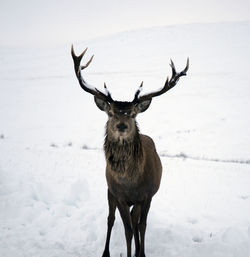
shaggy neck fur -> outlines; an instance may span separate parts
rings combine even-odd
[[[109,133],[107,129],[106,131],[106,135],[104,145],[104,149],[107,162],[109,163],[113,171],[118,172],[118,173],[131,172],[138,170],[139,166],[139,162],[142,157],[142,150],[140,136],[138,127],[136,127],[136,131],[133,137],[134,138],[122,139],[114,139]]]

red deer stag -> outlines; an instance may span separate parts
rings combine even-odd
[[[171,59],[172,76],[171,79],[167,79],[162,89],[152,93],[141,95],[142,84],[136,92],[132,102],[114,101],[104,83],[105,93],[88,85],[81,75],[81,71],[89,65],[93,58],[93,55],[85,66],[80,65],[81,60],[87,49],[80,55],[76,56],[72,45],[71,52],[74,63],[74,67],[76,76],[82,89],[94,96],[95,103],[99,109],[106,112],[108,116],[108,120],[106,126],[106,135],[104,144],[104,148],[106,160],[106,177],[108,188],[108,196],[109,212],[107,226],[107,231],[105,248],[102,257],[110,257],[109,246],[111,232],[115,218],[115,211],[118,207],[124,226],[127,246],[127,257],[131,257],[131,244],[132,238],[134,235],[136,257],[145,257],[144,244],[147,217],[153,195],[157,192],[160,185],[162,170],[162,166],[153,141],[150,137],[140,133],[135,119],[137,114],[147,110],[151,102],[152,98],[163,94],[175,86],[180,77],[185,75],[189,67],[189,62],[188,58],[185,69],[180,72],[176,72],[174,64]],[[134,206],[133,207],[130,213],[130,206]]]

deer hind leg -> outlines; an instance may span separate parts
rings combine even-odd
[[[141,213],[139,225],[139,229],[141,242],[140,249],[139,257],[145,257],[145,242],[144,244],[145,239],[145,235],[147,223],[147,216],[150,208],[151,200],[153,198],[149,198],[151,199],[148,199],[144,202],[141,205]]]
[[[126,240],[127,246],[127,257],[131,257],[131,244],[133,235],[132,222],[129,207],[125,202],[118,202],[117,206],[119,210],[123,223],[125,231]]]
[[[140,212],[141,210],[140,205],[134,205],[132,210],[131,212],[132,224],[134,237],[135,245],[135,257],[139,257],[140,245],[139,235],[138,226],[140,216]]]
[[[117,207],[115,198],[112,195],[108,189],[108,196],[109,212],[107,224],[107,233],[105,247],[102,257],[110,257],[109,247],[110,239],[112,228],[114,224],[115,218],[115,213],[116,207]]]

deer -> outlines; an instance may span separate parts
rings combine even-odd
[[[76,55],[72,44],[71,49],[71,54],[73,59],[75,74],[82,89],[88,93],[93,94],[95,103],[100,110],[105,112],[108,116],[105,135],[104,146],[104,150],[106,162],[106,174],[108,202],[109,210],[107,222],[107,230],[105,246],[102,257],[110,257],[109,247],[112,228],[114,224],[116,208],[118,209],[124,226],[127,250],[127,257],[131,257],[131,247],[133,236],[135,245],[135,257],[145,257],[145,235],[147,223],[147,218],[153,196],[155,195],[159,188],[162,174],[162,166],[160,158],[156,150],[154,142],[149,136],[140,133],[136,120],[136,116],[149,108],[153,97],[159,96],[165,93],[176,85],[181,76],[185,76],[189,68],[189,57],[187,60],[186,67],[180,72],[176,72],[175,66],[172,60],[170,64],[172,71],[172,77],[167,79],[163,87],[157,91],[142,95],[141,94],[143,82],[135,93],[133,101],[117,101],[113,99],[104,82],[104,92],[89,85],[82,76],[81,71],[89,66],[93,58],[93,55],[88,62],[82,66],[81,61],[87,50],[87,48],[78,56]]]

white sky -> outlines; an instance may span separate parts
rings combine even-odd
[[[96,0],[6,0],[0,0],[0,46],[10,46],[53,45],[79,41],[116,32],[146,27],[170,25],[175,24],[226,21],[237,21],[250,20],[250,0],[174,0],[170,1],[166,0]]]

